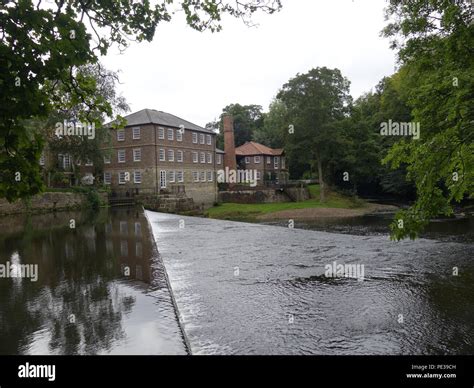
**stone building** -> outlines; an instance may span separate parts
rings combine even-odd
[[[222,168],[223,162],[222,151],[216,150],[216,133],[168,113],[151,109],[145,109],[125,116],[126,124],[124,128],[116,130],[110,130],[111,135],[110,143],[104,146],[104,169],[103,180],[104,184],[112,186],[112,193],[118,195],[184,193],[198,205],[204,204],[209,205],[217,201],[217,186],[215,176],[216,169]]]

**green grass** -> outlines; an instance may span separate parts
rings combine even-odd
[[[271,203],[259,204],[248,204],[224,203],[209,209],[205,214],[210,218],[253,221],[260,215],[286,210],[314,208],[344,208],[351,209],[363,206],[362,202],[353,198],[341,195],[341,194],[329,191],[326,195],[326,200],[323,204],[319,201],[320,185],[310,185],[309,188],[311,199],[305,201],[299,202]]]

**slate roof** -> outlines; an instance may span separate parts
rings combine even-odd
[[[188,121],[166,112],[160,111],[153,109],[142,109],[142,110],[132,113],[124,117],[127,122],[127,126],[135,126],[147,124],[154,124],[169,127],[179,128],[181,124],[184,125],[185,129],[208,133],[212,134],[216,134],[215,132],[199,126]]]
[[[279,156],[283,154],[283,149],[273,149],[256,142],[251,141],[244,144],[236,148],[235,153],[240,156],[262,155]]]

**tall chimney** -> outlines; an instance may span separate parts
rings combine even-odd
[[[236,170],[236,161],[235,148],[234,133],[233,118],[230,114],[225,114],[223,118],[224,134],[224,149],[225,153],[224,158],[224,167],[228,167],[230,171],[231,170]]]

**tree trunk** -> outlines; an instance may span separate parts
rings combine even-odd
[[[317,158],[318,172],[318,176],[320,188],[320,200],[321,202],[325,202],[325,185],[323,176],[323,172],[321,158],[319,157]]]

